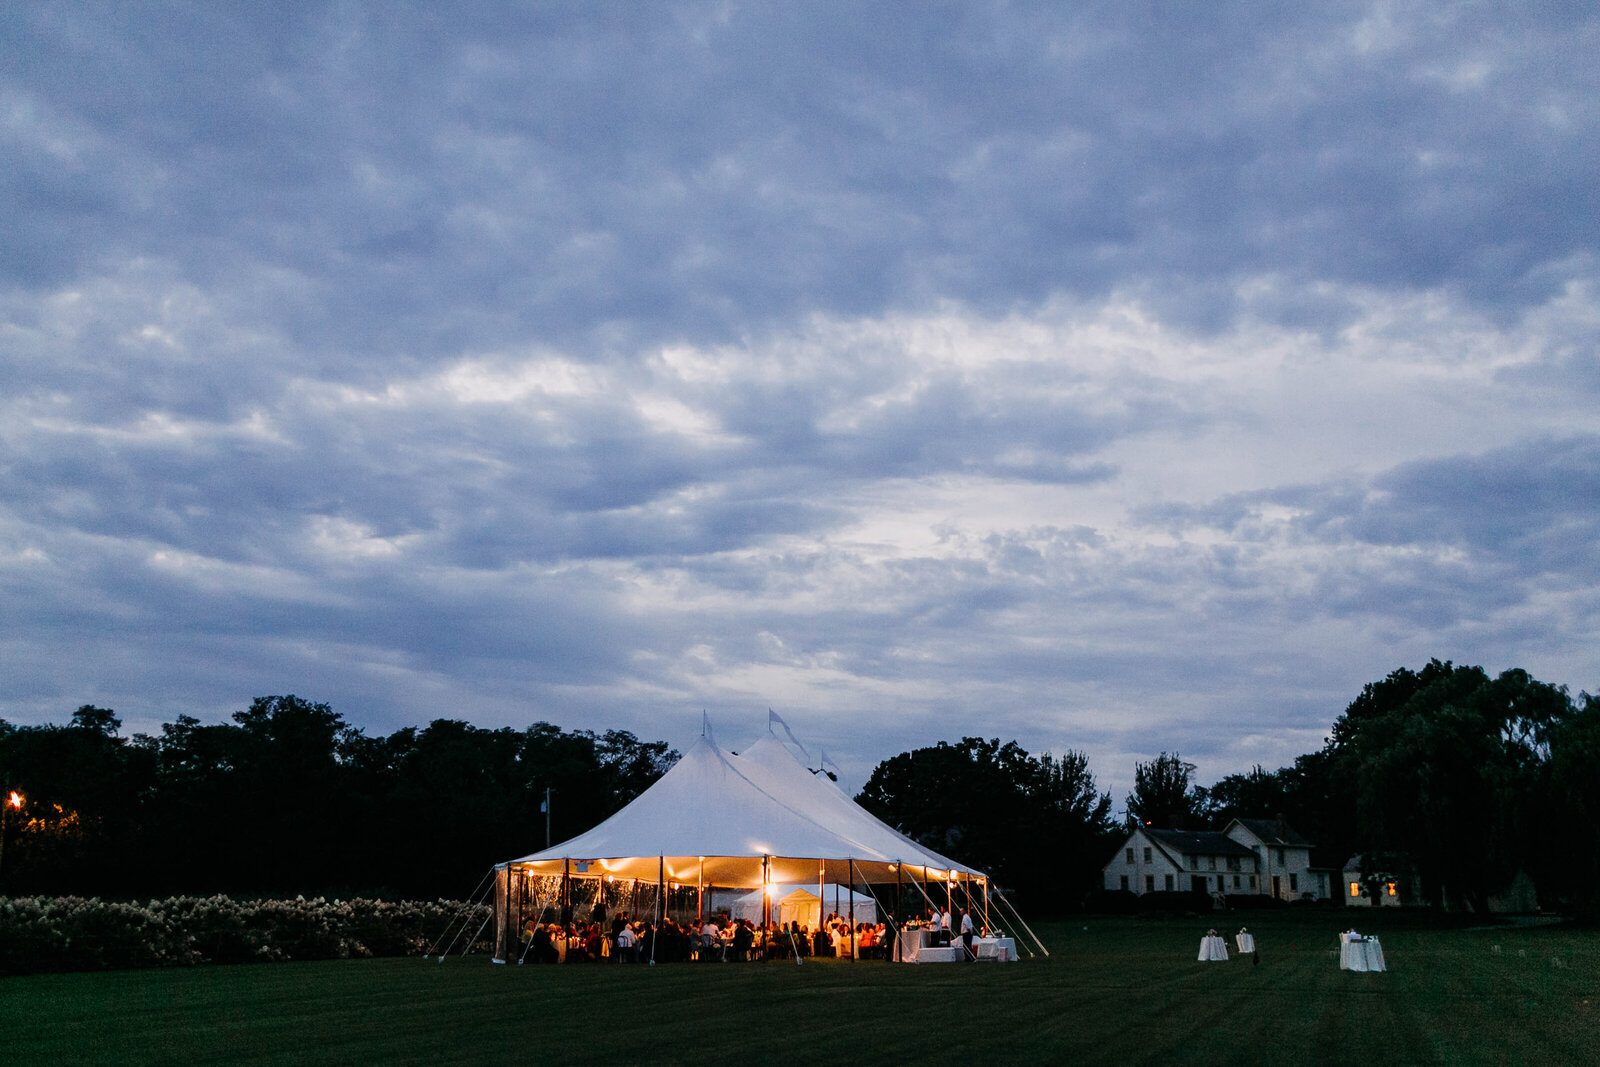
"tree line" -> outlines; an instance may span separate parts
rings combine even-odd
[[[1191,768],[1177,755],[1164,753],[1137,768],[1135,791],[1126,798],[1130,820],[1159,827],[1219,828],[1236,816],[1281,816],[1319,848],[1318,858],[1339,865],[1360,854],[1367,874],[1383,871],[1415,877],[1428,904],[1461,910],[1486,911],[1490,898],[1507,890],[1520,872],[1533,879],[1542,906],[1600,918],[1600,698],[1536,680],[1519,668],[1492,677],[1481,668],[1433,660],[1418,671],[1402,668],[1367,686],[1336,720],[1324,746],[1271,773],[1258,766],[1203,788],[1191,782]]]
[[[154,736],[123,737],[114,711],[84,705],[65,726],[0,726],[0,777],[27,789],[28,801],[0,834],[0,893],[91,893],[122,898],[180,893],[460,896],[488,865],[544,846],[546,789],[551,791],[550,840],[557,843],[591,828],[639,795],[677,760],[669,745],[621,731],[568,731],[541,721],[524,730],[484,729],[446,718],[377,738],[346,723],[329,706],[290,696],[262,697],[221,725],[180,716]],[[1367,685],[1336,720],[1323,746],[1272,772],[1258,766],[1202,788],[1181,756],[1164,752],[1136,767],[1125,820],[1164,828],[1221,829],[1234,817],[1282,817],[1315,844],[1317,862],[1335,866],[1360,853],[1371,869],[1414,873],[1432,904],[1481,909],[1521,871],[1533,878],[1543,903],[1597,915],[1600,903],[1600,702],[1511,669],[1500,675],[1436,660]],[[1079,751],[1034,756],[1013,742],[968,737],[899,754],[877,765],[856,800],[886,822],[954,860],[988,871],[1039,911],[1075,906],[1099,889],[1101,869],[1126,832]]]
[[[123,898],[192,894],[460,897],[490,864],[543,847],[547,815],[540,810],[549,789],[551,839],[558,842],[586,830],[624,806],[657,779],[678,757],[664,741],[643,741],[626,731],[567,731],[543,721],[524,729],[482,729],[453,719],[373,737],[348,724],[330,706],[290,695],[260,697],[225,723],[208,725],[183,714],[156,734],[123,738],[113,710],[83,705],[67,725],[13,726],[0,721],[0,776],[25,797],[25,807],[11,813],[0,858],[0,893],[68,893]]]

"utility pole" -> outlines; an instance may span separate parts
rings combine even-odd
[[[548,786],[545,791],[545,796],[541,808],[546,817],[546,849],[551,848],[551,821],[550,810],[551,796],[552,790]]]

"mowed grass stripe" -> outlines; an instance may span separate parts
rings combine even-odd
[[[1225,917],[1155,920],[1101,919],[1041,926],[1053,957],[1016,964],[915,967],[818,959],[804,963],[551,967],[494,966],[483,959],[349,961],[10,978],[0,981],[0,1064],[227,1063],[805,1063],[883,1060],[1057,1062],[1315,1063],[1371,1057],[1391,1063],[1599,1063],[1600,937],[1595,932],[1540,929],[1449,930],[1432,928],[1414,917],[1291,912],[1244,917],[1261,944],[1262,959],[1200,965],[1194,958],[1201,933]],[[1379,928],[1391,971],[1360,976],[1337,970],[1336,931],[1351,922]]]

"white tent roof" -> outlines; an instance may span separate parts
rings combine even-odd
[[[929,849],[883,822],[849,798],[832,780],[808,771],[777,738],[769,734],[730,760],[751,780],[765,791],[806,812],[819,822],[856,840],[862,841],[898,864],[941,871],[954,870],[967,874],[980,873]]]
[[[772,883],[895,881],[897,866],[928,867],[929,878],[941,879],[953,870],[965,875],[982,875],[925,849],[872,817],[831,784],[812,777],[775,738],[764,738],[739,757],[728,757],[707,738],[701,738],[670,770],[629,805],[589,831],[553,847],[508,862],[535,873],[577,873],[654,881],[659,877],[679,883],[758,887],[763,881],[763,857],[770,857],[765,875]]]

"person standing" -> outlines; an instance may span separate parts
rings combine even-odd
[[[970,912],[963,910],[960,926],[960,935],[965,951],[965,958],[970,961],[976,961],[977,958],[973,948],[974,934],[974,927]]]

